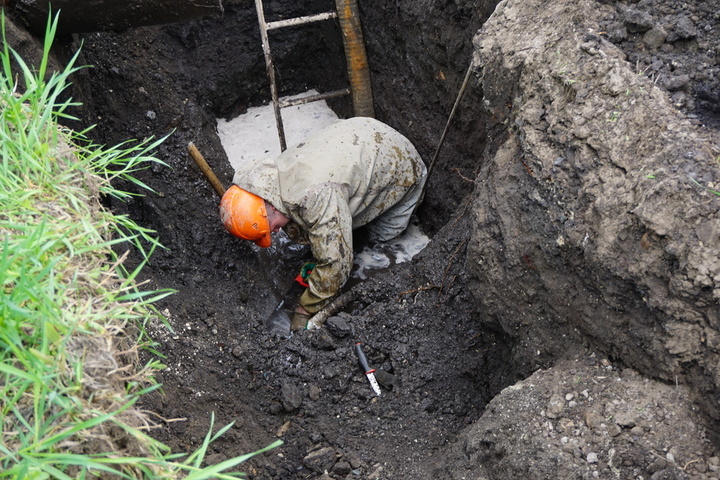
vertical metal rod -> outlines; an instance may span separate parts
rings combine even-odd
[[[427,178],[432,171],[439,156],[440,151],[444,143],[448,131],[459,104],[464,94],[473,69],[473,60],[471,59],[462,84],[443,131],[439,142],[434,154],[427,168]],[[424,200],[425,194],[429,181],[426,181],[423,188],[420,198],[415,207],[414,212],[415,213]]]
[[[471,59],[462,84],[443,131],[439,142],[428,168],[428,175],[429,175],[434,166],[439,155],[440,150],[444,143],[447,132],[456,112],[458,106],[464,94],[473,68],[473,60]]]
[[[265,20],[263,5],[261,0],[255,0],[256,9],[261,33],[262,45],[265,57],[267,74],[270,82],[270,87],[273,106],[280,144],[281,151],[285,151],[287,147],[284,129],[279,102],[278,91],[273,63],[270,50],[267,24]]]

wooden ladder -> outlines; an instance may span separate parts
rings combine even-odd
[[[374,116],[368,66],[359,19],[356,0],[335,0],[336,11],[269,22],[266,22],[262,0],[255,0],[271,94],[281,151],[287,150],[284,127],[281,112],[282,108],[348,95],[352,95],[354,116]],[[326,20],[338,18],[340,22],[346,58],[350,87],[333,91],[290,100],[280,99],[278,95],[278,89],[274,66],[269,43],[268,31],[280,28],[301,25]]]

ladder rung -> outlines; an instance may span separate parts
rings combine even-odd
[[[314,22],[325,20],[337,17],[337,12],[328,12],[319,14],[294,18],[270,22],[266,23],[267,29],[270,30],[285,27],[304,24]]]
[[[283,99],[279,101],[279,106],[282,108],[305,104],[313,102],[341,96],[345,95],[349,95],[351,92],[349,87],[344,89],[303,97],[302,98],[288,99]]]

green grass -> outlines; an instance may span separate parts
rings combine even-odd
[[[691,181],[697,185],[715,195],[716,195],[720,196],[720,191],[715,190],[701,184],[695,179],[691,177],[690,176]]]
[[[121,179],[143,186],[132,174],[154,163],[163,163],[151,153],[165,139],[130,142],[106,149],[89,143],[84,132],[72,132],[57,125],[74,103],[63,97],[78,54],[61,73],[48,71],[48,58],[58,19],[48,22],[42,64],[31,68],[5,42],[5,19],[3,15],[0,92],[0,479],[159,478],[236,478],[244,474],[230,470],[258,452],[230,459],[215,466],[202,466],[208,446],[231,425],[214,432],[212,425],[201,448],[188,455],[174,453],[165,445],[148,436],[149,419],[134,405],[141,396],[157,388],[151,375],[163,366],[157,358],[142,366],[138,359],[139,338],[152,347],[143,326],[158,315],[152,304],[172,291],[140,292],[135,280],[143,264],[131,271],[124,269],[122,252],[135,247],[147,260],[159,245],[152,232],[136,224],[132,219],[109,212],[98,201],[102,194],[124,199],[130,195],[113,187],[112,180]],[[279,441],[260,451],[278,446]]]

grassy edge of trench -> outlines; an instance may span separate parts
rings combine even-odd
[[[60,99],[73,71],[77,53],[62,72],[48,72],[49,54],[58,19],[48,21],[42,64],[32,69],[8,45],[5,36],[5,18],[2,14],[3,47],[0,58],[0,306],[0,479],[73,479],[82,478],[170,479],[238,478],[245,474],[233,470],[243,461],[278,444],[210,466],[202,466],[208,446],[232,425],[214,431],[212,424],[201,448],[189,454],[179,454],[150,436],[152,418],[134,405],[141,396],[159,387],[153,380],[153,373],[164,367],[157,358],[141,366],[138,355],[139,348],[153,348],[143,326],[159,315],[152,304],[172,291],[141,291],[136,279],[142,265],[131,272],[123,267],[123,249],[138,248],[147,259],[159,245],[154,233],[102,207],[99,198],[104,195],[126,198],[129,194],[113,187],[111,181],[119,178],[143,186],[132,174],[160,160],[151,153],[164,139],[125,143],[108,149],[91,144],[83,132],[72,131],[58,126],[73,101]]]

